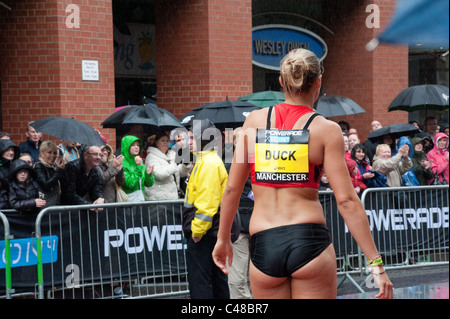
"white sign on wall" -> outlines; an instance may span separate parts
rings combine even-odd
[[[82,60],[82,80],[85,81],[99,81],[99,68],[98,61],[92,60]]]

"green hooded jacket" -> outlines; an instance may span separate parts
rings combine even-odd
[[[128,194],[133,192],[139,189],[139,181],[141,180],[142,186],[142,190],[144,193],[144,186],[149,187],[153,185],[155,180],[153,174],[146,174],[146,167],[144,164],[140,165],[136,165],[135,160],[135,156],[130,154],[129,149],[133,142],[139,141],[142,148],[142,143],[140,139],[136,137],[131,135],[126,135],[121,141],[121,154],[124,158],[122,165],[124,172],[125,182],[122,186],[123,191]]]

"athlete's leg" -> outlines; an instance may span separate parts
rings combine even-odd
[[[335,251],[333,245],[331,245],[317,257],[292,274],[291,283],[292,298],[297,299],[303,298],[308,299],[332,299],[336,298],[337,292],[337,271]]]
[[[290,282],[289,278],[285,277],[283,278],[273,277],[265,274],[256,268],[250,260],[250,267],[249,271],[250,281],[252,292],[255,299],[291,299],[291,289]]]

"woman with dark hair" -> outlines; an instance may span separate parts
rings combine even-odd
[[[176,163],[176,153],[169,149],[169,136],[163,132],[156,133],[156,135],[152,145],[147,148],[147,156],[145,162],[145,166],[153,166],[153,173],[155,180],[155,182],[152,187],[145,187],[145,196],[146,200],[173,200],[179,198],[180,182],[180,177],[186,177],[190,169],[190,164],[180,164]]]
[[[374,177],[376,175],[370,170],[372,169],[366,158],[366,151],[365,147],[361,144],[356,144],[353,148],[351,154],[351,158],[356,161],[360,178],[363,183],[367,185],[366,181]]]

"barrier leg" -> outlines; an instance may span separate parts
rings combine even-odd
[[[6,279],[6,293],[7,299],[12,299],[11,294],[14,292],[12,288],[11,275],[11,254],[10,256],[11,251],[10,242],[11,236],[7,235],[5,235],[5,251],[6,265],[5,269]]]
[[[7,299],[11,299],[12,298],[11,294],[15,292],[12,288],[11,273],[11,247],[10,240],[14,237],[10,235],[10,230],[9,223],[5,215],[1,213],[0,214],[0,220],[3,222],[4,226],[5,249],[5,275],[6,291],[6,295]]]
[[[44,295],[43,278],[43,270],[42,259],[42,255],[41,238],[37,236],[36,238],[37,260],[38,280],[38,299],[44,299]]]

